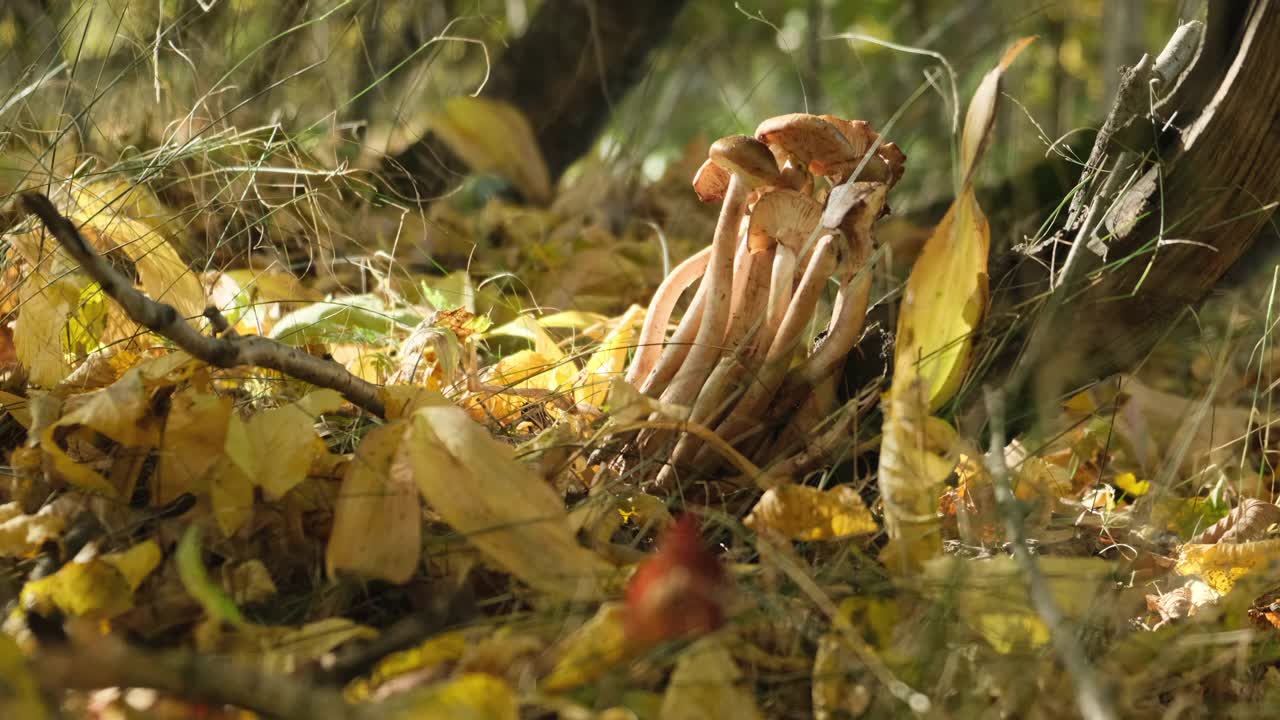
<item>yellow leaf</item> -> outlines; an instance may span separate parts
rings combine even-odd
[[[76,197],[79,207],[68,212],[68,217],[81,226],[82,234],[103,254],[120,247],[134,264],[142,288],[152,299],[172,305],[184,317],[199,316],[205,304],[205,295],[198,278],[170,242],[174,225],[165,225],[163,221],[175,215],[162,207],[154,197],[147,199],[145,191],[120,178],[88,183]]]
[[[592,328],[602,327],[608,324],[609,318],[599,313],[579,311],[574,310],[555,313],[539,317],[537,321],[540,326],[552,328],[566,328],[582,331]]]
[[[576,401],[599,407],[603,406],[613,379],[624,377],[627,366],[627,355],[635,346],[638,340],[640,326],[643,322],[646,309],[633,304],[619,319],[615,328],[611,330],[591,356],[574,381]]]
[[[50,281],[42,272],[34,271],[19,287],[20,310],[14,325],[13,341],[18,359],[27,370],[31,383],[45,388],[54,386],[70,372],[66,351],[67,322],[79,297],[79,287],[69,278]]]
[[[1262,540],[1242,543],[1188,544],[1181,547],[1175,569],[1179,575],[1197,575],[1207,584],[1219,593],[1227,594],[1241,577],[1261,570],[1271,573],[1280,563],[1280,540]]]
[[[619,603],[604,603],[593,617],[563,640],[551,653],[556,658],[554,667],[541,684],[542,690],[552,693],[560,693],[594,681],[627,657],[627,649],[624,622],[626,607]]]
[[[0,391],[0,412],[5,412],[11,416],[26,429],[30,430],[33,420],[28,404],[28,399],[5,391]]]
[[[40,447],[50,458],[56,470],[69,482],[83,489],[113,497],[128,496],[133,488],[117,487],[96,471],[77,463],[63,448],[61,441],[68,433],[82,427],[102,434],[126,447],[147,448],[156,445],[159,439],[159,419],[150,414],[150,404],[140,370],[135,368],[108,387],[79,396],[79,405],[53,423],[45,427],[40,436]]]
[[[450,404],[449,400],[437,390],[420,385],[404,384],[386,385],[379,389],[378,396],[386,408],[386,419],[391,420],[401,419],[409,416],[420,407],[431,405],[446,405]]]
[[[509,420],[515,417],[522,407],[532,401],[530,397],[501,391],[507,389],[544,391],[547,397],[570,391],[577,371],[573,364],[558,351],[556,356],[550,356],[534,350],[523,350],[503,358],[484,373],[484,383],[489,389],[472,400],[481,407],[477,417],[491,417],[500,420]]]
[[[245,423],[249,448],[248,461],[240,468],[273,498],[280,498],[305,478],[315,455],[324,452],[324,446],[317,436],[314,425],[321,413],[335,411],[342,403],[341,395],[331,390],[318,390],[294,403],[256,414]]]
[[[155,541],[148,540],[122,552],[70,562],[53,574],[27,583],[21,592],[22,606],[47,611],[54,607],[67,614],[84,617],[108,619],[131,609],[133,605],[133,593],[141,583],[158,565],[161,559],[161,552]]]
[[[1118,473],[1113,482],[1118,488],[1132,496],[1139,497],[1146,494],[1150,489],[1150,482],[1145,480],[1139,481],[1133,473],[1129,472]]]
[[[431,406],[418,409],[411,418],[411,429],[402,442],[391,473],[410,472],[427,504],[494,564],[535,588],[558,597],[601,597],[604,579],[614,571],[612,565],[578,545],[559,495],[528,468],[515,460],[511,448],[497,441],[462,410],[452,406]]]
[[[442,683],[408,693],[402,700],[398,698],[396,710],[388,715],[398,720],[519,720],[519,704],[514,691],[502,679],[486,673],[466,673]]]
[[[860,717],[870,705],[871,693],[866,684],[861,683],[851,669],[859,667],[853,659],[857,657],[846,638],[837,633],[828,633],[820,638],[814,660],[812,676],[812,699],[814,720],[831,720]]]
[[[233,411],[233,399],[229,396],[219,396],[189,389],[174,393],[166,418],[153,490],[155,503],[161,504],[169,502],[184,492],[202,494],[209,489],[209,473],[224,455],[227,430]]]
[[[943,482],[954,466],[947,456],[950,428],[942,421],[927,415],[927,403],[923,383],[919,380],[904,387],[895,379],[894,386],[888,394],[878,472],[878,479],[885,511],[883,519],[891,541],[882,554],[892,570],[902,573],[915,571],[920,561],[941,553],[941,533],[937,515],[937,504]]]
[[[389,654],[378,662],[368,678],[360,678],[352,681],[343,692],[349,701],[367,700],[372,691],[395,678],[414,671],[434,669],[446,663],[453,663],[459,660],[468,647],[469,632],[461,630],[445,632],[430,638],[415,647]]]
[[[768,529],[795,540],[827,540],[877,532],[879,528],[859,494],[852,486],[844,485],[825,491],[813,487],[788,484],[769,489],[756,504],[745,521],[747,525],[758,531]]]
[[[437,135],[475,172],[496,174],[508,180],[527,198],[538,204],[546,203],[551,197],[551,180],[534,133],[523,114],[510,104],[493,99],[476,97],[455,97],[446,101],[442,110],[431,115],[427,122],[430,129]]]
[[[326,548],[326,569],[331,578],[340,570],[399,584],[408,581],[417,567],[421,548],[421,504],[413,476],[391,472],[393,458],[407,427],[407,422],[399,421],[374,428],[365,435],[348,466],[335,504],[333,526]]]
[[[663,720],[701,720],[705,718],[732,718],[745,720],[762,717],[751,692],[742,685],[742,674],[719,635],[711,635],[698,640],[680,655],[663,698],[660,715]]]
[[[994,70],[988,73],[971,100],[961,139],[961,187],[954,202],[922,249],[904,289],[896,342],[894,387],[910,384],[919,376],[926,384],[931,412],[955,394],[969,364],[973,333],[985,313],[988,300],[987,270],[990,229],[972,189],[974,171],[989,138],[998,103],[1001,79],[1009,64],[1030,41],[1029,37],[1014,44]]]
[[[930,561],[926,567],[927,592],[954,605],[961,618],[1000,653],[1043,646],[1049,639],[1048,631],[1029,602],[1025,577],[1014,558],[1001,557],[980,561],[954,557],[939,557]],[[1108,602],[1107,580],[1112,572],[1111,564],[1099,558],[1081,558],[1042,556],[1037,559],[1054,603],[1066,618],[1076,620]]]

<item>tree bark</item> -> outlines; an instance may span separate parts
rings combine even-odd
[[[524,113],[533,128],[553,181],[573,162],[591,147],[615,106],[644,75],[650,51],[664,39],[685,0],[545,0],[526,30],[500,57],[482,93],[486,97],[506,101]],[[430,133],[393,160],[401,171],[393,180],[394,190],[407,197],[425,202],[440,196],[466,175],[465,165],[437,138]]]
[[[1040,411],[1064,392],[1133,366],[1149,351],[1183,311],[1201,301],[1268,226],[1280,193],[1280,72],[1280,8],[1271,0],[1211,2],[1204,41],[1193,65],[1157,114],[1171,120],[1162,135],[1156,124],[1141,118],[1139,130],[1158,137],[1148,161],[1135,172],[1141,178],[1120,195],[1120,207],[1106,206],[1106,262],[1083,247],[1086,270],[1066,282],[1054,277],[1055,291],[1043,302],[1057,311],[1018,313],[1014,304],[996,305],[990,336],[1000,335],[1002,321],[1025,322],[1016,334],[1026,339],[1028,321],[1030,339],[1005,345],[1014,349],[995,361],[997,372],[984,374],[984,381],[1003,383],[1016,394],[1033,391]],[[1045,290],[1048,278],[1041,272],[1041,288]],[[981,398],[973,398],[965,404],[972,408]],[[1122,213],[1134,221],[1121,222]],[[1120,149],[1107,150],[1108,158]]]

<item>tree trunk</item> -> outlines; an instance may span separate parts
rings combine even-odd
[[[1105,239],[1106,261],[1080,246],[1082,271],[1052,278],[1055,287],[1040,311],[1018,312],[1015,298],[992,311],[993,326],[1011,318],[1015,328],[1024,316],[1033,323],[1028,341],[1005,344],[1014,349],[995,361],[996,372],[983,375],[987,381],[1002,383],[1025,401],[1031,388],[1042,412],[1064,392],[1131,367],[1150,350],[1182,312],[1201,301],[1268,225],[1280,192],[1280,40],[1280,8],[1271,0],[1211,2],[1204,41],[1193,65],[1153,119],[1142,118],[1094,161],[1113,158],[1134,137],[1156,138],[1147,159],[1132,171],[1137,179],[1112,202],[1103,203],[1103,222],[1090,245]],[[1042,271],[1039,286],[1045,290],[1048,279]],[[965,402],[971,408],[981,403],[981,397]],[[990,330],[994,338],[1010,328]],[[1090,241],[1082,232],[1075,245]],[[1053,266],[1062,267],[1061,249]],[[1014,330],[1026,338],[1027,327]]]
[[[574,161],[590,148],[616,105],[645,72],[650,51],[665,38],[674,19],[687,0],[545,0],[525,32],[500,56],[482,95],[511,103],[528,118],[554,181]],[[403,171],[394,181],[394,189],[406,197],[428,201],[444,193],[467,173],[464,164],[430,133],[394,160]]]

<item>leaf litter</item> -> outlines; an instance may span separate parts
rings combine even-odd
[[[49,619],[98,623],[95,632],[139,646],[125,657],[160,669],[219,653],[275,681],[341,686],[351,718],[370,708],[405,717],[861,717],[980,706],[1019,716],[1031,701],[997,681],[1001,669],[1020,665],[1028,684],[1055,698],[1074,697],[1046,651],[1054,629],[1028,596],[1020,569],[1009,557],[993,479],[976,441],[946,406],[969,383],[986,305],[990,231],[973,189],[974,172],[992,136],[1001,78],[1026,43],[1017,43],[977,89],[960,138],[959,194],[904,280],[892,381],[880,403],[852,404],[844,441],[802,474],[791,470],[838,409],[831,380],[861,335],[876,266],[873,228],[906,157],[862,121],[802,114],[771,119],[737,144],[762,148],[775,166],[745,188],[743,161],[714,150],[700,194],[732,206],[718,247],[644,304],[663,276],[651,242],[634,226],[613,232],[572,209],[570,188],[550,210],[494,201],[469,216],[443,203],[431,211],[475,245],[494,232],[517,238],[513,276],[532,282],[532,294],[477,278],[513,259],[499,250],[468,272],[379,280],[372,292],[320,292],[284,269],[195,273],[179,255],[183,235],[159,197],[121,177],[78,186],[59,200],[60,212],[141,291],[210,335],[271,337],[377,385],[382,418],[363,410],[334,388],[314,387],[275,370],[215,367],[131,318],[34,222],[9,235],[8,261],[22,273],[4,280],[20,299],[6,326],[23,383],[7,384],[2,400],[14,433],[0,509],[0,553],[12,585],[0,656],[9,688],[0,705],[12,717],[47,717],[53,710],[35,691],[41,652],[77,648],[81,632],[50,638]],[[1114,702],[1135,713],[1166,687],[1194,680],[1191,649],[1167,659],[1144,638],[1189,645],[1253,623],[1241,657],[1255,670],[1276,659],[1264,644],[1280,626],[1274,589],[1280,534],[1264,417],[1228,397],[1146,386],[1150,373],[1068,397],[1048,426],[1003,447],[1026,535],[1039,553],[1047,590],[1068,623],[1097,638],[1092,661],[1117,673]],[[473,166],[506,177],[529,198],[551,199],[552,189],[522,116],[460,97],[430,121]],[[1274,696],[1276,680],[1214,692],[1245,701]],[[718,349],[689,370],[689,337],[715,337]],[[763,214],[797,197],[806,211],[771,228]],[[120,684],[150,680],[180,703],[183,689],[142,673]],[[677,256],[696,256],[694,238],[673,238]],[[213,693],[235,678],[210,669]],[[157,647],[178,648],[179,656],[144,655]],[[698,299],[703,282],[724,297]]]

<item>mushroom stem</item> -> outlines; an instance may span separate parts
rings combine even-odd
[[[811,387],[823,381],[848,354],[861,335],[869,300],[871,281],[870,267],[863,267],[847,282],[838,291],[832,316],[825,335],[817,349],[791,373],[797,381]]]
[[[676,372],[687,355],[699,328],[704,310],[706,283],[702,282],[699,286],[689,306],[673,334],[664,346],[656,363],[644,379],[639,388],[642,394],[652,397],[660,395]]]
[[[800,346],[800,335],[811,318],[826,281],[836,267],[834,238],[827,234],[818,243],[787,309],[776,335],[771,341],[761,369],[731,413],[716,428],[716,433],[733,445],[758,419],[765,406],[778,390],[795,350]],[[711,459],[703,448],[695,459],[695,466],[702,466]]]
[[[696,334],[687,355],[660,398],[665,402],[689,405],[719,359],[729,316],[734,252],[749,190],[747,180],[739,173],[734,173],[731,177],[712,242],[709,262],[704,278],[705,292],[703,314]]]
[[[796,263],[795,252],[779,243],[773,260],[766,314],[765,331],[768,337],[774,337],[781,323],[783,315],[790,302],[794,286]]]
[[[730,312],[724,347],[733,348],[733,343],[730,339],[735,330],[734,326],[742,312],[744,296],[747,292],[749,275],[759,261],[749,249],[749,239],[746,233],[741,233],[734,257],[732,275],[732,288],[730,300]]]
[[[651,300],[637,344],[636,353],[625,379],[633,385],[647,376],[657,362],[662,350],[667,326],[678,299],[691,284],[701,276],[707,266],[710,255],[710,246],[691,256],[681,263],[664,279]]]
[[[691,410],[690,421],[706,426],[711,426],[728,412],[740,388],[743,377],[752,374],[758,368],[762,355],[767,349],[767,335],[762,343],[762,319],[761,315],[766,299],[772,249],[755,254],[748,275],[743,284],[745,288],[741,307],[734,311],[724,345],[733,351],[723,356],[706,381]],[[670,456],[669,464],[660,471],[656,482],[661,486],[675,481],[676,468],[691,458],[704,442],[686,432],[680,438]]]

